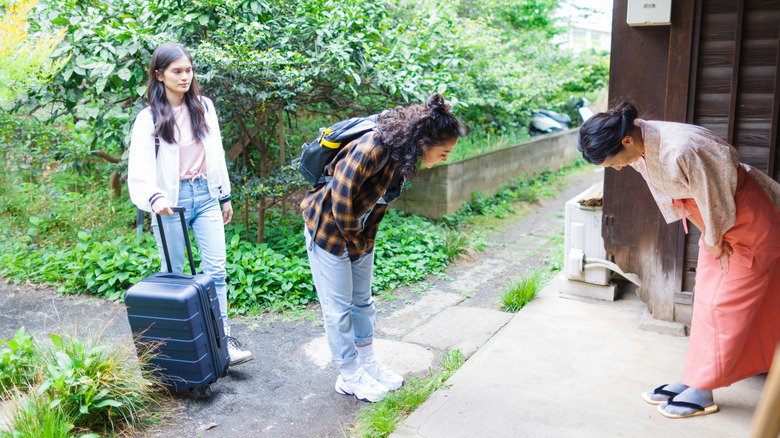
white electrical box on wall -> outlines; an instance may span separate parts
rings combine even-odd
[[[631,26],[671,25],[671,0],[627,0],[627,24]]]

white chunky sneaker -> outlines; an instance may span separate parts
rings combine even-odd
[[[379,361],[369,363],[361,365],[371,377],[391,391],[399,389],[404,384],[404,378],[390,369]]]
[[[227,336],[227,345],[229,356],[229,366],[235,366],[250,361],[254,359],[253,355],[250,351],[241,349],[241,344],[234,338],[230,336]]]
[[[340,394],[349,395],[353,395],[360,400],[373,403],[380,401],[388,393],[388,389],[368,374],[362,365],[352,376],[346,378],[343,374],[339,374],[335,386],[335,390]]]
[[[229,355],[229,366],[235,366],[250,361],[254,359],[253,355],[250,351],[241,349],[241,343],[231,336],[230,326],[226,324],[223,326],[227,341],[227,347]]]

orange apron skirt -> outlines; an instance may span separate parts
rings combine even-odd
[[[700,244],[695,283],[695,290],[689,348],[682,378],[682,384],[701,390],[710,390],[731,385],[736,382],[769,370],[776,345],[780,342],[780,214],[761,187],[739,166],[736,196],[736,223],[723,237],[733,248],[734,252],[729,259],[728,273],[724,274],[717,259],[711,256]],[[703,222],[697,205],[693,199],[680,200],[699,221]]]

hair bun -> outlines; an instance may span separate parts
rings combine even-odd
[[[633,120],[638,117],[638,110],[632,103],[628,102],[622,102],[615,110],[616,113],[624,118],[624,119],[629,120],[633,123]]]
[[[440,93],[434,93],[427,100],[426,104],[432,114],[440,114],[448,112],[451,106],[448,104]]]

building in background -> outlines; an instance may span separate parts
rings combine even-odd
[[[572,0],[560,7],[557,15],[558,27],[563,31],[554,38],[553,42],[558,44],[562,48],[577,51],[583,51],[592,49],[598,51],[610,51],[611,43],[612,15],[612,0]]]

